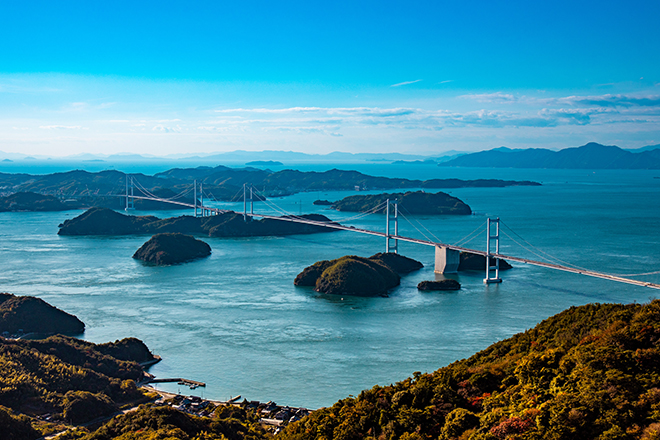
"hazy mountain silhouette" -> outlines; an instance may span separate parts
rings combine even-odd
[[[440,166],[485,167],[532,168],[574,169],[660,169],[660,145],[654,149],[641,148],[639,152],[633,152],[614,146],[607,146],[592,142],[580,147],[563,149],[559,151],[554,151],[546,149],[531,149],[513,150],[505,147],[464,155],[438,165]]]

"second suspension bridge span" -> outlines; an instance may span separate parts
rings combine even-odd
[[[398,241],[435,247],[435,273],[456,273],[460,259],[460,252],[485,256],[485,273],[484,284],[501,283],[499,272],[499,260],[506,260],[608,280],[660,290],[660,284],[654,283],[582,268],[502,254],[499,249],[500,227],[500,219],[488,219],[486,223],[486,250],[484,251],[440,242],[409,237],[399,235],[398,226],[398,206],[396,201],[387,200],[381,208],[386,213],[386,227],[384,232],[343,225],[336,222],[324,222],[289,214],[282,216],[254,213],[254,187],[243,184],[243,215],[246,222],[252,217],[306,224],[382,237],[386,243],[385,252],[398,252]],[[127,175],[126,192],[121,196],[126,198],[126,210],[134,209],[133,199],[149,200],[192,208],[195,216],[204,216],[217,215],[234,211],[204,206],[203,189],[199,183],[199,198],[197,193],[198,183],[194,182],[193,203],[158,197],[143,189],[143,196],[134,195],[134,180]],[[266,198],[258,193],[258,201],[265,201]],[[248,213],[248,203],[250,208]]]

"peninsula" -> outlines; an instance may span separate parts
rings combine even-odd
[[[252,194],[255,200],[310,191],[361,190],[384,190],[414,188],[433,189],[475,187],[538,186],[538,182],[489,179],[466,180],[454,179],[440,179],[420,180],[371,176],[355,171],[334,169],[322,172],[305,172],[289,169],[275,172],[251,167],[233,168],[220,165],[215,167],[177,168],[152,175],[138,174],[127,174],[113,169],[94,173],[79,170],[43,175],[0,173],[0,196],[6,197],[19,192],[52,196],[63,202],[70,209],[97,207],[119,209],[125,206],[127,185],[132,182],[134,196],[153,196],[165,200],[187,201],[192,204],[195,197],[191,187],[195,181],[203,186],[204,193],[212,200],[234,202],[242,199],[244,183],[258,190]],[[187,209],[183,206],[155,200],[134,199],[135,208],[141,210],[160,210]],[[41,204],[39,209],[60,210],[59,204],[48,205]],[[26,203],[21,210],[35,210],[32,203]],[[11,204],[14,200],[0,201],[0,207]]]
[[[85,324],[76,317],[56,308],[39,298],[31,296],[18,296],[8,293],[0,293],[0,333],[5,335],[34,333],[47,334],[61,333],[68,334],[80,334],[84,332]]]

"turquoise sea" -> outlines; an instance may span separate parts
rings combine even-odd
[[[206,382],[208,387],[191,392],[209,398],[224,399],[240,394],[245,398],[313,408],[324,406],[376,384],[384,385],[403,380],[415,371],[430,372],[521,331],[570,306],[594,302],[645,302],[659,295],[660,291],[519,264],[502,274],[503,284],[484,286],[482,271],[455,276],[463,286],[459,292],[433,293],[416,291],[418,281],[433,279],[433,248],[400,242],[400,253],[424,262],[425,269],[404,277],[388,298],[329,297],[292,285],[297,272],[316,261],[351,254],[367,256],[384,251],[384,239],[347,232],[285,237],[230,239],[205,239],[214,251],[209,259],[166,268],[146,266],[130,257],[148,237],[58,237],[58,224],[81,211],[51,213],[0,213],[0,291],[37,296],[79,317],[88,325],[83,338],[97,343],[135,335],[164,359],[149,371],[160,377],[182,377]],[[472,233],[490,217],[500,217],[504,223],[501,253],[537,259],[545,255],[582,267],[621,275],[660,271],[660,171],[463,169],[416,165],[395,166],[386,164],[338,165],[333,167],[355,169],[373,175],[415,178],[491,178],[540,181],[544,186],[448,190],[471,206],[476,215],[464,217],[408,216],[400,222],[400,234],[455,243]],[[355,216],[311,205],[315,199],[336,200],[352,192],[312,192],[272,200],[290,213],[320,212],[338,221]],[[373,215],[347,224],[384,231],[385,216]],[[468,243],[470,247],[485,249],[485,231]],[[296,168],[320,171],[334,166],[307,164]],[[636,278],[660,284],[660,273]],[[161,217],[182,214],[186,211],[148,212]],[[190,390],[171,385],[165,389],[190,394]],[[254,205],[257,212],[274,212],[261,204]],[[217,204],[240,210],[243,204]]]

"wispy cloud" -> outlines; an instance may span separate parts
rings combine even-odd
[[[622,107],[651,107],[660,106],[660,95],[645,95],[606,94],[598,96],[571,96],[557,99],[557,102],[571,105],[580,106]]]
[[[407,81],[395,84],[390,85],[390,87],[398,87],[407,85],[417,83],[422,81],[422,79],[417,79],[419,80]]]
[[[55,125],[49,125],[45,126],[39,126],[40,129],[53,130],[75,130],[82,129],[82,127],[80,126],[75,126]]]
[[[454,80],[445,80],[438,82],[438,84],[444,84],[454,82]]]
[[[182,130],[180,126],[178,125],[174,126],[174,127],[162,125],[163,124],[158,124],[158,125],[153,126],[152,131],[165,133],[180,133]]]
[[[518,102],[519,98],[511,94],[504,93],[500,92],[495,93],[479,94],[472,94],[462,95],[458,98],[470,99],[475,100],[482,103],[509,103]]]

